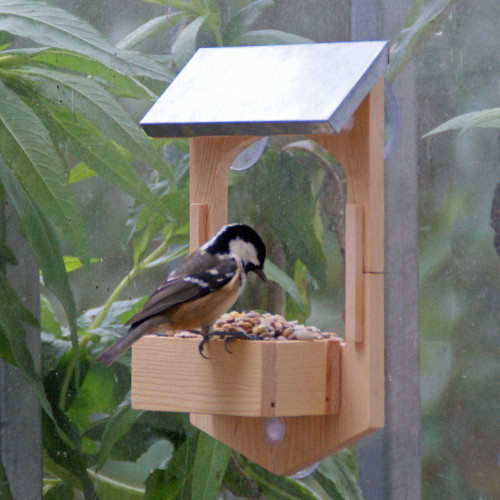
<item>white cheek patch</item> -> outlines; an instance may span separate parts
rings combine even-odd
[[[208,283],[200,279],[192,277],[186,277],[182,280],[184,281],[193,283],[203,288],[207,288],[209,285]]]
[[[255,247],[252,243],[245,241],[238,237],[238,238],[231,240],[229,246],[230,252],[238,256],[245,263],[251,263],[257,266],[260,264],[257,255],[257,251]]]

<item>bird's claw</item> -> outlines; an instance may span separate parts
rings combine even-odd
[[[229,337],[229,336],[224,339],[224,347],[227,353],[228,352],[229,354],[233,354],[231,350],[229,349],[229,345],[231,341],[235,340],[235,337]]]
[[[208,360],[209,358],[208,356],[204,355],[203,350],[204,347],[207,342],[208,342],[209,338],[207,335],[203,335],[203,339],[202,340],[199,344],[198,348],[200,355],[204,358]]]
[[[203,350],[205,345],[209,340],[209,336],[207,332],[203,330],[201,330],[189,329],[188,332],[197,334],[198,335],[202,335],[203,339],[201,341],[198,346],[198,349],[200,354],[203,358],[209,360],[207,359],[211,359],[203,353]]]
[[[237,339],[252,340],[262,340],[262,338],[255,335],[249,334],[242,330],[238,331],[229,332],[224,330],[220,331],[213,331],[209,334],[214,335],[221,336],[225,337],[224,342],[224,348],[229,354],[233,354],[229,348],[229,344],[233,341]]]

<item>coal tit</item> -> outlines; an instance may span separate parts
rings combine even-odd
[[[163,325],[170,330],[189,330],[198,329],[203,338],[199,346],[200,353],[204,358],[203,349],[211,334],[215,333],[244,338],[253,338],[243,333],[211,332],[211,325],[234,304],[243,289],[248,271],[253,271],[267,282],[263,269],[266,253],[265,245],[255,230],[245,224],[230,224],[225,226],[211,239],[194,252],[160,284],[144,305],[142,310],[127,322],[130,327],[128,333],[121,339],[98,356],[96,360],[109,366],[127,349],[143,335],[153,332]]]

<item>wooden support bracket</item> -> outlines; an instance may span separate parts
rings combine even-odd
[[[364,285],[363,262],[364,249],[363,246],[363,207],[360,205],[348,204],[346,206],[345,216],[346,220],[346,242],[345,253],[346,257],[345,270],[345,286],[346,290],[345,301],[346,316],[345,329],[345,334],[346,342],[360,342],[363,340],[364,322],[364,312],[363,308],[364,300]]]

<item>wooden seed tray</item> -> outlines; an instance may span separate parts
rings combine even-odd
[[[230,344],[231,355],[225,351],[223,339],[211,339],[203,351],[210,359],[203,359],[198,352],[199,339],[180,338],[151,335],[146,335],[132,347],[132,407],[136,409],[257,417],[296,416],[338,414],[340,406],[341,340],[335,339],[304,341],[235,341]]]

